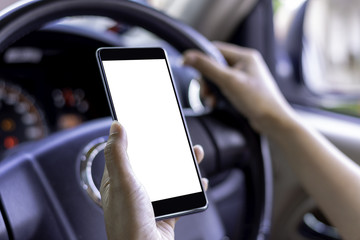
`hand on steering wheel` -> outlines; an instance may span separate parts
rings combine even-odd
[[[184,63],[193,67],[200,71],[203,75],[216,84],[224,95],[240,113],[247,117],[253,128],[263,134],[267,135],[277,123],[291,115],[292,110],[280,92],[267,66],[262,57],[256,50],[219,42],[215,44],[227,60],[230,66],[222,65],[217,63],[209,57],[198,51],[191,50],[187,51],[184,57]],[[208,96],[213,103],[213,96],[209,95],[209,91],[205,91]]]

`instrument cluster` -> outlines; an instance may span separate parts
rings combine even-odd
[[[16,43],[0,55],[0,154],[25,142],[41,139],[51,133],[75,127],[86,121],[102,117],[111,116],[107,103],[95,57],[95,50],[100,47],[109,45],[97,40],[63,32],[46,30],[35,32]]]

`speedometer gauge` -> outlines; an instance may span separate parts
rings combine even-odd
[[[0,153],[17,145],[23,142],[40,139],[47,135],[47,126],[42,112],[36,104],[34,99],[17,85],[10,84],[0,80]]]

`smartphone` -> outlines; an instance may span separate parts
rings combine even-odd
[[[177,93],[165,52],[162,48],[99,48],[96,54],[113,119],[118,120],[126,130],[128,138],[128,157],[136,175],[145,188],[149,195],[154,211],[157,220],[172,217],[198,212],[206,209],[208,203],[205,192],[201,183],[201,178]]]

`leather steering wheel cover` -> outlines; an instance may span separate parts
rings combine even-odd
[[[198,49],[211,56],[219,62],[225,64],[225,60],[218,50],[201,35],[186,25],[179,22],[156,10],[143,5],[128,1],[111,1],[77,0],[73,1],[65,0],[63,1],[34,1],[30,2],[18,9],[16,8],[0,16],[0,52],[4,51],[4,49],[25,35],[42,27],[48,23],[61,18],[71,16],[94,15],[108,17],[134,25],[140,26],[156,34],[165,40],[172,43],[174,47],[181,51],[192,48]]]

